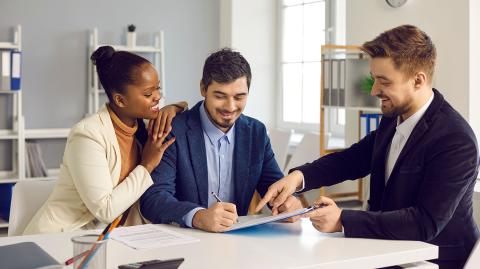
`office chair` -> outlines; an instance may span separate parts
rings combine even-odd
[[[272,149],[275,155],[275,158],[281,170],[285,169],[288,152],[288,149],[291,137],[291,131],[288,131],[276,129],[271,129],[268,134],[269,136]]]
[[[56,182],[56,180],[39,180],[35,181],[32,180],[28,181],[21,181],[15,184],[13,188],[11,206],[9,219],[8,236],[12,236],[21,235],[34,215],[45,202],[51,193]]]

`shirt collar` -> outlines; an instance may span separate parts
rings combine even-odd
[[[203,130],[206,134],[209,139],[211,144],[213,144],[218,141],[224,137],[226,137],[227,142],[230,144],[233,140],[233,139],[235,124],[229,129],[227,133],[223,133],[216,125],[214,125],[210,119],[207,114],[204,106],[204,102],[203,101],[199,109],[200,111],[200,117],[201,123]]]
[[[434,96],[433,92],[432,94],[428,101],[416,112],[406,120],[404,122],[400,123],[400,116],[397,117],[397,125],[396,129],[400,134],[406,138],[408,138],[416,125],[418,122],[422,117],[432,102],[434,97]]]

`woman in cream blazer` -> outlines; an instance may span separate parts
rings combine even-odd
[[[145,139],[148,135],[142,120],[136,118],[160,119],[171,119],[179,109],[178,105],[168,106],[160,111],[158,105],[160,98],[158,77],[152,65],[145,58],[126,52],[116,52],[110,47],[101,47],[91,56],[97,67],[100,80],[108,95],[110,102],[94,114],[82,120],[73,127],[68,138],[60,170],[60,175],[52,194],[26,227],[24,234],[60,232],[82,229],[99,228],[111,222],[129,209],[128,220],[139,219],[138,206],[134,206],[139,198],[153,183],[150,173],[159,163],[165,149],[172,143],[174,139],[163,143],[167,133],[161,133],[160,137],[156,136]],[[139,127],[135,134],[137,144],[132,146],[138,161],[124,178],[120,178],[122,166],[122,154],[112,119],[112,115],[126,124]],[[161,124],[149,124],[150,130],[153,134],[153,126],[164,125],[165,121]],[[147,140],[142,151],[140,141],[144,142]],[[116,90],[122,86],[124,90]],[[107,72],[117,72],[112,75]],[[154,84],[154,90],[149,86]]]

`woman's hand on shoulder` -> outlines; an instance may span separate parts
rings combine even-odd
[[[149,121],[148,126],[148,130],[149,136],[153,138],[154,141],[169,134],[172,129],[171,123],[174,117],[179,113],[185,111],[188,107],[188,103],[184,102],[180,102],[178,103],[172,104],[165,106],[159,111],[156,119]]]
[[[175,137],[170,138],[169,140],[165,141],[169,133],[167,133],[160,137],[155,140],[150,136],[148,138],[143,148],[142,155],[142,159],[140,164],[144,166],[150,174],[156,167],[157,167],[162,159],[164,153],[167,148],[175,142]]]

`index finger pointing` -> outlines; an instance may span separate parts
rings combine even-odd
[[[273,195],[273,191],[271,191],[269,190],[259,202],[255,209],[255,213],[259,212],[271,199]]]

